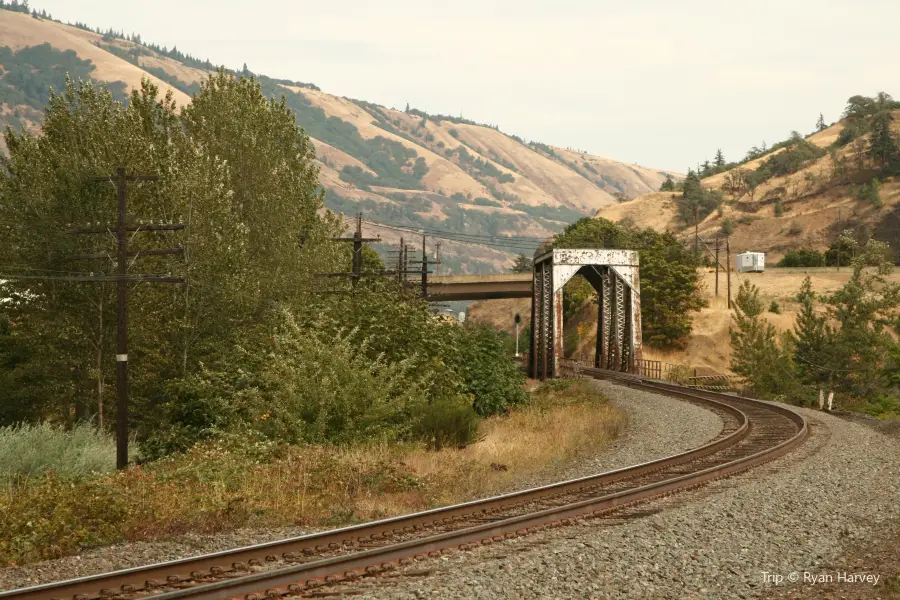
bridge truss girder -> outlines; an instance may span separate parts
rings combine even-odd
[[[559,361],[564,357],[563,287],[573,276],[582,274],[598,293],[598,324],[595,366],[616,371],[633,372],[641,357],[641,332],[639,266],[638,253],[634,251],[606,249],[556,249],[535,259],[533,274],[532,319],[532,335],[529,370],[531,377],[542,380],[559,376]]]

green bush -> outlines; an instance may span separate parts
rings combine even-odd
[[[0,481],[13,481],[23,478],[37,477],[51,472],[61,479],[68,480],[80,478],[95,472],[106,472],[114,469],[116,461],[116,447],[114,438],[88,423],[81,423],[68,430],[48,423],[34,425],[25,424],[0,428]]]
[[[772,300],[769,307],[768,311],[771,313],[776,314],[781,314],[782,312],[781,308],[777,302],[778,301]]]
[[[733,221],[727,217],[722,223],[721,230],[723,234],[727,235],[731,235],[734,231],[735,226]]]
[[[809,249],[801,249],[799,250],[791,250],[787,251],[782,259],[776,263],[776,267],[818,267],[825,266],[825,256],[820,252]]]
[[[0,560],[4,565],[15,560],[24,562],[56,558],[77,552],[82,548],[112,543],[121,540],[121,523],[127,519],[127,503],[122,491],[101,482],[90,481],[74,484],[51,475],[44,478],[35,485],[20,486],[7,495],[0,495]]]
[[[489,327],[481,325],[467,325],[459,329],[460,340],[454,357],[448,360],[453,370],[461,376],[464,390],[474,398],[473,406],[477,414],[484,416],[506,412],[509,406],[523,402],[528,398],[521,386],[524,382],[524,375],[505,352],[503,343],[496,331]]]
[[[446,400],[441,400],[431,404],[421,406],[413,415],[414,424],[411,433],[415,439],[425,441],[429,448],[436,450],[449,446],[461,447],[473,441],[476,437],[479,418],[470,405]]]

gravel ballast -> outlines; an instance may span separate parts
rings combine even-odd
[[[628,466],[684,451],[703,444],[718,435],[722,427],[721,419],[711,411],[679,400],[653,395],[595,380],[592,384],[608,396],[617,407],[626,413],[629,425],[621,436],[597,455],[518,481],[516,487],[522,489],[589,475]],[[185,535],[169,540],[125,543],[87,551],[79,555],[24,566],[0,569],[0,591],[183,558],[306,534],[313,530],[295,527],[242,531],[216,535]]]
[[[793,453],[747,473],[639,506],[651,516],[619,520],[595,519],[440,558],[423,561],[379,583],[362,581],[346,585],[346,589],[362,593],[358,598],[387,599],[605,599],[709,599],[766,598],[784,591],[794,577],[807,593],[817,580],[833,579],[833,586],[870,586],[871,597],[892,597],[880,586],[896,573],[879,572],[878,564],[868,564],[867,570],[848,563],[843,551],[877,539],[895,527],[900,513],[900,440],[863,425],[812,410],[796,409],[810,420],[812,437]],[[634,399],[639,395],[651,403],[650,394],[622,390]],[[638,430],[630,434],[643,439]]]

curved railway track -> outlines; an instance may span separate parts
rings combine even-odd
[[[209,600],[240,597],[250,600],[273,599],[284,596],[301,596],[323,584],[379,574],[415,560],[493,543],[585,517],[601,515],[612,510],[734,474],[779,457],[802,443],[809,433],[805,418],[780,406],[721,393],[697,390],[625,374],[581,367],[579,373],[702,404],[720,414],[725,427],[717,438],[702,447],[655,461],[574,480],[409,515],[223,552],[0,593],[0,600],[92,600],[96,598],[137,598]]]

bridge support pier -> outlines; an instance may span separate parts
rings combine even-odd
[[[530,377],[541,380],[560,376],[560,360],[564,358],[563,287],[574,275],[583,275],[598,293],[598,330],[596,348],[595,366],[616,371],[633,372],[641,357],[641,326],[638,252],[634,251],[599,249],[556,249],[534,260],[532,307],[532,334],[529,370]]]

